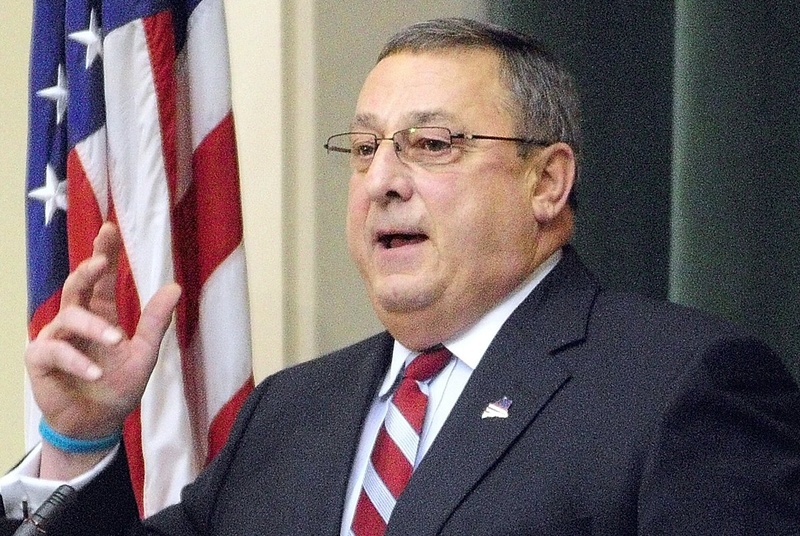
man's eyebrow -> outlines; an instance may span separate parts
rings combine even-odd
[[[356,114],[350,124],[350,128],[355,131],[359,128],[364,128],[374,130],[376,130],[377,120],[373,114]]]
[[[452,123],[455,119],[452,113],[447,112],[443,110],[433,110],[429,111],[416,112],[411,114],[410,118],[414,125],[408,125],[411,126],[427,126],[436,123]]]
[[[443,123],[445,124],[440,126],[448,126],[456,121],[455,117],[452,113],[442,110],[430,110],[408,113],[404,122],[406,129],[415,126],[429,126]],[[364,113],[360,114],[356,114],[350,124],[350,128],[355,131],[360,128],[367,129],[374,131],[380,131],[379,122],[376,116],[370,113]]]

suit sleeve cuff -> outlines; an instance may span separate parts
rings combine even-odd
[[[7,519],[23,519],[23,503],[27,503],[28,512],[34,512],[61,484],[68,484],[77,490],[82,489],[112,462],[119,450],[119,446],[115,447],[110,453],[93,468],[85,473],[69,481],[57,481],[38,478],[41,456],[41,445],[39,444],[12,470],[0,478],[0,494]]]

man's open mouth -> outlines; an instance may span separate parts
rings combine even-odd
[[[428,239],[427,235],[419,233],[387,233],[379,236],[378,241],[384,248],[389,249],[420,243]]]

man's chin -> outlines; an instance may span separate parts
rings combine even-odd
[[[402,281],[395,281],[391,284],[385,284],[375,289],[372,295],[373,306],[379,314],[383,310],[386,314],[395,315],[406,315],[425,310],[431,305],[434,300],[433,293],[418,282],[406,276],[392,276]]]

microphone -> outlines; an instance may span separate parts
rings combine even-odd
[[[58,487],[42,505],[29,517],[23,521],[22,525],[14,532],[12,536],[39,536],[46,534],[52,522],[60,516],[74,500],[77,495],[74,488],[66,484]]]

